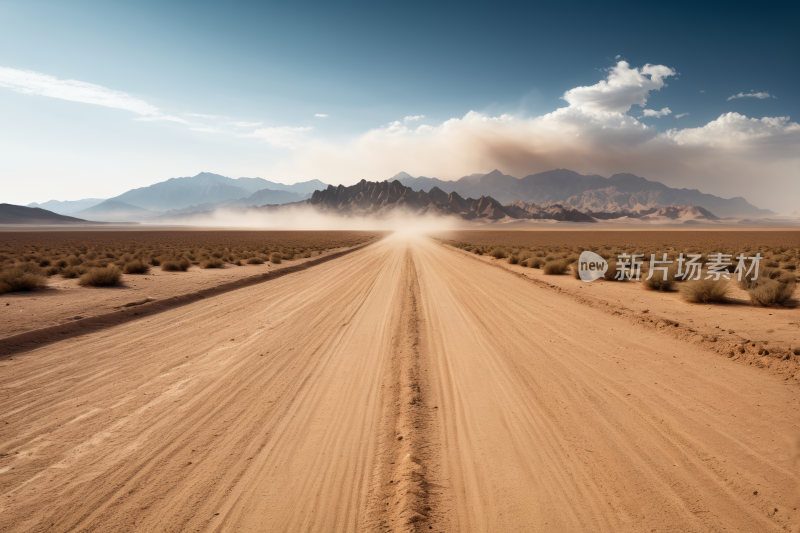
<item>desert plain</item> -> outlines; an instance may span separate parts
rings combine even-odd
[[[606,253],[760,253],[772,279],[794,290],[800,253],[800,231],[468,231],[427,234],[408,232],[0,232],[1,274],[28,284],[0,295],[0,531],[476,531],[648,531],[797,531],[800,526],[800,315],[795,296],[765,305],[734,279],[714,287],[716,297],[695,303],[686,299],[688,281],[653,289],[640,280],[581,282],[569,270],[582,249]]]

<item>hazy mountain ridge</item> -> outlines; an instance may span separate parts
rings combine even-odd
[[[692,189],[678,189],[631,174],[616,174],[608,178],[594,174],[584,175],[565,169],[557,169],[519,178],[503,174],[497,170],[485,175],[475,174],[452,181],[423,177],[414,178],[403,172],[397,179],[405,185],[425,190],[436,187],[446,192],[457,192],[463,196],[491,196],[504,204],[518,200],[528,203],[562,205],[585,212],[593,211],[616,212],[640,210],[667,206],[690,205],[701,207],[720,216],[762,216],[775,215],[772,211],[755,207],[740,197],[726,199]]]
[[[40,204],[35,202],[30,203],[25,207],[44,209],[62,215],[69,215],[78,211],[92,207],[104,201],[105,199],[91,198],[72,201],[65,201],[51,200]]]
[[[89,208],[73,213],[87,220],[98,221],[110,221],[114,222],[125,221],[141,221],[153,218],[162,214],[161,212],[150,210],[113,199],[109,199]]]
[[[20,206],[12,204],[2,203],[0,206],[0,224],[33,224],[37,225],[70,224],[81,224],[92,223],[79,218],[58,214],[51,211],[35,207]]]
[[[231,178],[211,173],[204,172],[192,177],[174,178],[145,187],[130,190],[112,199],[136,206],[156,211],[184,210],[189,207],[252,199],[253,203],[236,203],[224,205],[253,205],[264,198],[264,203],[283,203],[301,200],[307,197],[315,190],[328,185],[316,179],[291,185],[272,182],[261,178]],[[257,196],[263,190],[272,191]],[[276,193],[287,193],[282,195]]]
[[[245,198],[214,203],[209,203],[189,206],[181,209],[174,209],[167,212],[164,216],[183,213],[204,212],[226,207],[258,207],[266,205],[280,205],[302,201],[306,195],[279,190],[262,189]]]

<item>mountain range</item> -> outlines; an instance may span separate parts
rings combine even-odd
[[[523,177],[519,179],[496,170],[487,174],[475,174],[453,181],[446,181],[435,178],[413,177],[403,171],[393,178],[410,187],[425,190],[437,187],[446,192],[456,192],[463,196],[490,196],[504,204],[517,200],[542,205],[558,204],[587,213],[597,212],[632,213],[637,214],[649,209],[670,206],[697,206],[723,217],[757,217],[775,215],[771,210],[757,208],[740,197],[726,199],[692,189],[678,189],[631,174],[616,174],[608,178],[594,174],[584,175],[565,169],[558,169]]]
[[[174,178],[145,187],[130,190],[120,195],[107,200],[93,198],[74,201],[62,201],[52,200],[41,204],[31,203],[26,207],[41,208],[60,214],[74,214],[79,213],[97,216],[100,211],[86,211],[106,202],[115,201],[119,204],[107,204],[102,208],[102,212],[111,215],[113,219],[119,219],[131,211],[131,207],[144,209],[159,215],[171,210],[182,210],[205,211],[228,205],[235,206],[244,206],[286,203],[300,201],[310,196],[315,190],[324,188],[328,185],[316,179],[309,181],[288,185],[259,178],[241,178],[235,179],[211,173],[204,172],[192,177]]]
[[[369,182],[363,180],[354,186],[329,186],[324,190],[317,190],[306,202],[322,212],[361,216],[371,215],[384,216],[398,209],[411,212],[417,215],[455,215],[466,220],[508,221],[529,219],[595,223],[601,220],[619,219],[624,217],[649,223],[668,222],[695,222],[719,220],[716,216],[704,208],[695,206],[673,206],[644,209],[639,212],[598,212],[590,214],[571,207],[553,203],[544,205],[516,200],[503,204],[489,196],[482,196],[478,199],[464,198],[457,192],[447,193],[436,185],[428,192],[407,187],[399,180],[379,182]]]
[[[496,170],[487,174],[474,174],[452,181],[423,177],[414,177],[404,172],[397,174],[394,179],[404,186],[422,192],[441,203],[441,194],[456,193],[454,212],[464,215],[474,209],[459,202],[472,198],[488,198],[510,213],[520,209],[532,217],[567,217],[563,220],[578,220],[577,212],[593,219],[651,216],[663,207],[692,206],[721,217],[749,217],[756,218],[774,215],[772,211],[757,208],[740,197],[726,199],[692,189],[678,189],[631,174],[616,174],[608,178],[594,174],[584,175],[565,169],[556,169],[519,179]],[[32,203],[27,207],[44,208],[59,214],[66,214],[97,221],[157,221],[188,213],[206,212],[225,207],[256,207],[300,202],[321,191],[327,193],[331,187],[316,179],[291,185],[282,184],[259,178],[230,178],[212,173],[204,172],[192,177],[174,178],[145,187],[133,189],[108,200],[94,198],[61,202],[54,200],[40,204]],[[473,207],[483,214],[486,204]],[[697,216],[707,216],[698,211]]]
[[[290,201],[299,201],[311,194],[315,190],[327,186],[319,180],[315,180],[289,185],[273,182],[259,178],[242,178],[234,179],[215,174],[203,172],[193,177],[174,178],[146,187],[131,190],[111,199],[155,211],[167,211],[175,209],[183,209],[189,206],[240,200],[245,199],[265,189],[292,193]]]

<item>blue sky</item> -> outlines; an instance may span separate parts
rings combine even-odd
[[[798,173],[795,122],[798,116],[796,40],[783,26],[800,13],[791,3],[769,3],[741,9],[729,4],[609,4],[596,2],[559,7],[520,3],[366,3],[360,4],[296,3],[282,6],[251,2],[30,2],[0,2],[0,67],[7,69],[5,87],[0,76],[0,173],[14,182],[3,201],[22,202],[109,196],[169,178],[209,171],[234,177],[254,175],[286,183],[314,178],[333,183],[384,179],[401,170],[446,179],[498,168],[519,177],[554,165],[603,174],[626,171],[727,197],[740,194],[765,207],[787,210],[789,201],[768,195],[752,179],[757,173],[776,175],[776,186],[789,186]],[[598,85],[620,61],[640,72],[648,63],[672,69],[663,86],[649,90],[644,109],[637,102],[624,111],[647,129],[647,136],[634,139],[615,122],[616,138],[598,133],[571,155],[567,145],[546,146],[538,119],[571,104],[561,97],[573,88]],[[72,80],[123,93],[130,99],[122,108],[73,100],[20,85],[18,72],[32,72],[57,80]],[[465,118],[472,111],[486,120],[505,116],[516,121],[509,129],[467,130]],[[589,136],[587,120],[561,117],[557,135]],[[761,126],[742,149],[742,131],[754,129],[739,117],[789,119]],[[465,138],[477,135],[495,147],[477,157]],[[654,147],[654,135],[674,129],[687,129],[686,135],[665,137]],[[158,110],[148,115],[130,109],[133,101]],[[609,113],[582,100],[572,107]],[[495,143],[513,136],[512,153]],[[645,109],[660,113],[667,107],[670,114],[640,118]],[[429,145],[446,154],[443,161],[426,151]],[[726,113],[738,114],[724,124],[713,122]],[[747,163],[724,162],[747,153]],[[448,121],[464,131],[454,136]]]

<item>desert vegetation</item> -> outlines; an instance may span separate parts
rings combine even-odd
[[[124,275],[147,275],[154,267],[166,272],[184,273],[193,267],[213,269],[259,265],[269,262],[273,264],[319,255],[330,250],[354,246],[368,242],[379,235],[375,232],[342,231],[77,231],[54,231],[50,232],[0,232],[0,294],[16,291],[33,290],[47,286],[48,278],[56,276],[66,279],[78,279],[81,286],[109,286],[121,283]]]
[[[577,261],[580,253],[586,250],[593,251],[608,262],[608,269],[603,277],[604,281],[637,281],[617,276],[617,258],[622,254],[643,254],[639,282],[646,289],[664,292],[678,292],[685,301],[695,303],[725,302],[737,277],[732,274],[736,265],[735,256],[742,252],[748,258],[760,253],[761,258],[758,280],[744,279],[740,284],[755,306],[794,305],[800,255],[800,232],[794,231],[484,231],[460,231],[437,236],[442,242],[470,253],[492,257],[521,267],[541,269],[543,274],[554,275],[569,273],[578,278]],[[703,266],[710,261],[709,256],[720,253],[731,255],[731,265],[723,270],[732,280],[705,279],[708,275],[707,266],[702,267],[700,280],[685,280],[679,275],[676,260],[682,252],[686,256],[699,253]],[[659,261],[665,252],[672,263],[665,274],[662,270],[654,271],[648,280],[650,255],[654,254]]]

